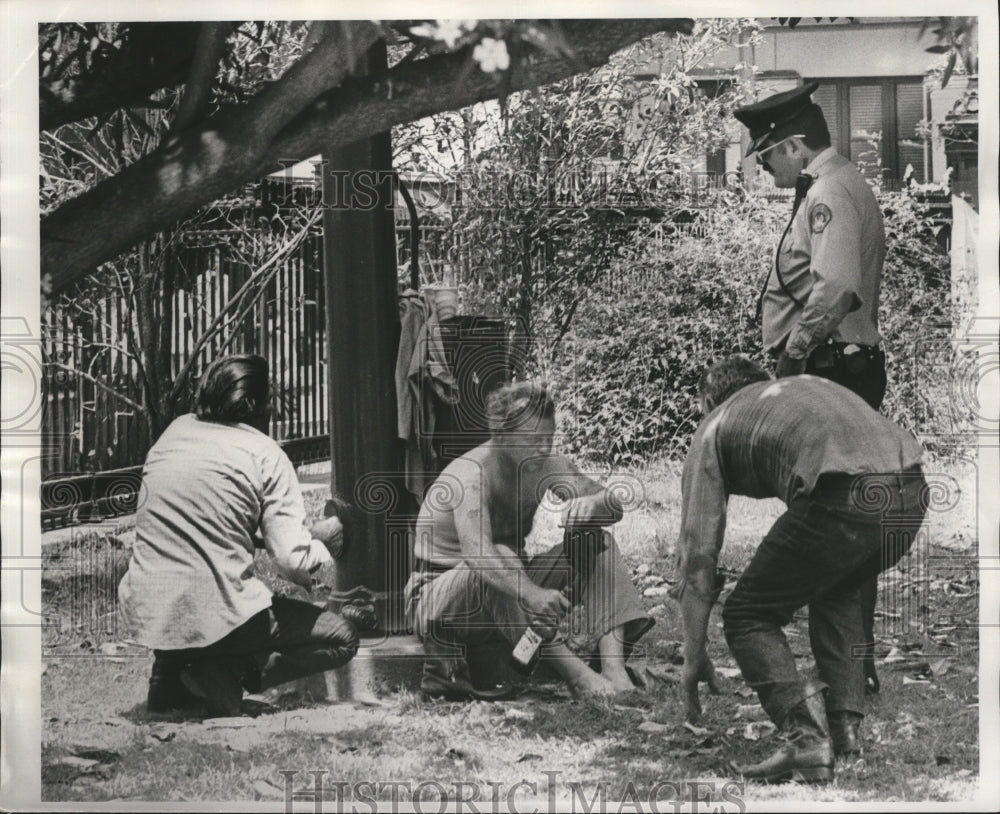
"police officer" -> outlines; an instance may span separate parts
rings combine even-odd
[[[885,247],[883,220],[874,193],[856,166],[834,150],[821,108],[810,100],[819,83],[813,82],[734,110],[734,116],[748,128],[751,141],[748,151],[773,178],[776,188],[795,188],[794,210],[779,244],[759,301],[764,348],[776,361],[777,377],[808,373],[832,380],[861,396],[874,409],[879,409],[886,390],[885,356],[879,345],[878,306]],[[868,691],[877,693],[879,686],[873,659],[876,585],[874,581],[862,590],[862,610],[866,642],[865,674]]]

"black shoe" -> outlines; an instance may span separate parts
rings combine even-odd
[[[152,713],[186,712],[200,709],[203,705],[203,700],[190,692],[181,681],[180,674],[187,664],[157,652],[150,676],[147,700],[147,710]]]
[[[181,672],[180,679],[188,691],[204,700],[208,717],[237,717],[241,715],[241,704],[244,690],[242,683],[244,675],[248,672],[249,666],[246,657],[223,657],[207,659],[193,663]]]
[[[378,627],[378,619],[373,605],[369,604],[352,604],[343,604],[339,612],[341,616],[353,625],[358,634],[375,632]]]
[[[831,737],[835,755],[849,755],[860,754],[862,750],[861,742],[859,736],[859,727],[862,719],[861,715],[850,712],[833,712],[828,717]]]
[[[786,716],[780,727],[787,743],[762,762],[733,767],[744,778],[770,783],[792,781],[814,783],[828,783],[834,778],[834,751],[828,728],[823,697],[820,690],[814,689],[814,685],[806,688],[811,694],[793,708]]]
[[[421,681],[421,692],[425,700],[443,700],[459,702],[474,701],[484,701],[489,702],[509,699],[516,694],[517,688],[510,685],[498,685],[488,688],[476,688],[470,682],[460,679],[447,680],[438,676],[425,673]]]

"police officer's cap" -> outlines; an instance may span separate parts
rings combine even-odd
[[[776,94],[758,102],[735,109],[733,115],[750,130],[751,143],[746,155],[756,153],[768,139],[778,140],[795,133],[796,125],[806,118],[817,114],[822,115],[818,106],[812,102],[810,96],[818,87],[819,82],[811,82],[793,89]]]

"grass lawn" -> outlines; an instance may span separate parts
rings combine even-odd
[[[690,800],[692,793],[735,808],[734,800],[896,801],[959,800],[974,798],[978,780],[978,583],[974,526],[975,467],[949,467],[944,473],[962,485],[957,504],[932,516],[927,537],[902,565],[884,575],[878,624],[881,695],[873,699],[863,727],[864,757],[839,763],[835,782],[826,787],[735,785],[727,762],[759,759],[778,744],[750,690],[744,685],[723,641],[718,604],[710,626],[710,654],[726,680],[723,694],[704,697],[705,715],[700,729],[684,728],[678,686],[680,632],[675,604],[661,593],[673,576],[673,543],[679,523],[679,476],[675,465],[661,464],[633,474],[644,484],[644,502],[616,527],[616,538],[657,625],[645,636],[646,665],[656,677],[650,691],[614,701],[573,701],[556,685],[538,684],[518,700],[491,704],[426,703],[406,688],[384,695],[380,705],[282,702],[276,711],[253,719],[190,720],[149,716],[144,703],[151,654],[122,640],[114,609],[114,588],[127,563],[130,530],[77,536],[46,548],[43,594],[48,623],[44,633],[42,799],[49,801],[202,801],[285,800],[286,790],[306,791],[320,776],[329,807],[352,800],[368,811],[367,799],[409,801],[413,791],[426,803],[441,796],[473,802],[481,810],[544,807],[553,801],[585,810],[595,801]],[[781,510],[781,503],[732,499],[722,563],[735,577],[748,561],[761,534]],[[786,631],[804,672],[812,669],[804,610]],[[539,546],[559,540],[555,516],[538,521],[531,540]],[[319,514],[323,494],[309,493],[310,512]],[[301,810],[313,810],[313,803],[302,797]]]

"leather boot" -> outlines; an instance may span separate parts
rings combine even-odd
[[[202,700],[188,691],[181,680],[180,675],[186,664],[185,660],[174,657],[163,651],[154,651],[155,656],[149,680],[149,686],[147,698],[147,710],[152,713],[164,713],[195,710],[203,706]]]
[[[236,717],[242,714],[241,704],[244,692],[243,679],[255,665],[252,658],[247,656],[227,656],[204,659],[193,663],[181,672],[181,680],[186,688],[193,694],[204,699],[208,717]]]
[[[462,702],[475,700],[494,701],[510,698],[517,690],[513,686],[501,684],[490,686],[478,687],[473,684],[468,664],[459,647],[438,642],[429,637],[422,641],[425,653],[421,683],[421,691],[425,700],[437,699]]]
[[[828,718],[835,755],[847,755],[860,754],[862,750],[859,734],[859,728],[863,715],[847,711],[830,712]]]
[[[768,783],[790,781],[816,783],[831,782],[834,772],[834,753],[827,722],[822,690],[811,682],[806,689],[810,694],[790,710],[779,726],[786,744],[762,762],[733,767],[746,779],[757,780]]]

